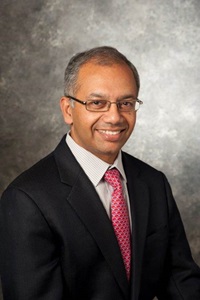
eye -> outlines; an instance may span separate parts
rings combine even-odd
[[[90,100],[86,102],[88,103],[87,104],[89,108],[98,109],[104,108],[106,106],[107,102],[106,100]]]
[[[93,100],[92,102],[91,100],[91,105],[97,106],[102,105],[103,101],[102,103],[102,100]]]
[[[135,102],[136,101],[130,100],[122,100],[124,101],[120,101],[120,106],[123,107],[130,107],[130,108],[134,106]]]

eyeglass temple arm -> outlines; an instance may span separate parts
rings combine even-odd
[[[86,105],[86,101],[82,101],[76,98],[69,95],[64,96],[80,103],[81,104]]]

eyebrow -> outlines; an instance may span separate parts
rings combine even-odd
[[[118,98],[118,101],[130,98],[136,99],[137,97],[135,95],[131,94],[127,94],[125,95],[124,95]]]
[[[104,94],[98,93],[93,93],[89,94],[88,98],[102,98],[106,99],[108,97]]]
[[[103,99],[101,98],[105,99],[110,98],[104,94],[98,93],[91,93],[90,95],[89,93],[88,99],[93,98],[99,98]],[[117,100],[118,101],[130,98],[136,99],[137,97],[132,94],[125,94],[125,95],[118,97]]]

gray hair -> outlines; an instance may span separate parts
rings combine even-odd
[[[121,53],[116,49],[112,47],[106,46],[96,47],[86,51],[78,53],[71,58],[67,66],[65,71],[64,82],[64,94],[65,96],[69,95],[73,96],[76,92],[78,88],[77,79],[80,68],[85,64],[91,61],[98,65],[103,65],[108,66],[116,63],[118,64],[123,63],[127,64],[132,71],[135,79],[138,92],[140,87],[140,80],[138,72],[135,66]]]

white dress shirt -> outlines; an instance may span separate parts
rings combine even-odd
[[[102,160],[85,149],[77,144],[72,138],[68,132],[66,138],[66,142],[76,159],[90,180],[94,186],[110,219],[111,197],[113,189],[103,178],[106,171],[110,168],[117,168],[121,175],[124,197],[127,203],[129,213],[130,225],[131,221],[130,206],[128,192],[126,185],[127,181],[122,162],[121,151],[119,153],[116,159],[112,165],[109,164]]]

